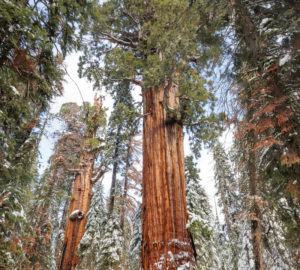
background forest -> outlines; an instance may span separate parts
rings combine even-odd
[[[80,269],[84,270],[127,269],[195,269],[250,270],[300,269],[300,135],[299,53],[300,49],[299,17],[300,5],[297,0],[210,0],[106,0],[2,0],[0,7],[0,269]],[[78,103],[66,101],[56,114],[51,113],[52,102],[64,94],[65,80],[70,76],[65,64],[66,56],[79,55],[78,75],[94,86],[94,102],[86,102],[87,90],[73,83],[73,91],[80,94],[82,100]],[[214,165],[215,204],[208,199],[207,192],[211,192],[199,177],[199,161],[204,148],[212,153]],[[42,158],[45,137],[53,143],[53,150],[45,167]],[[232,144],[225,144],[221,138],[224,132],[232,134]],[[105,185],[110,185],[106,193]]]

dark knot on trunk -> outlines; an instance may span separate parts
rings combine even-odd
[[[84,218],[84,212],[77,209],[78,210],[73,211],[70,215],[70,217],[69,217],[71,221],[80,220]]]

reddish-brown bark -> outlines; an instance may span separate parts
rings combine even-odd
[[[64,240],[58,270],[74,270],[79,261],[77,253],[78,246],[84,234],[85,228],[87,221],[86,215],[89,209],[92,193],[92,187],[95,182],[92,181],[96,152],[88,147],[89,143],[88,144],[89,139],[95,138],[98,127],[97,124],[97,119],[102,111],[102,98],[97,99],[95,95],[95,101],[94,105],[97,109],[92,118],[92,122],[94,123],[93,129],[87,128],[82,146],[82,150],[80,155],[79,170],[75,177],[74,186],[69,210]]]
[[[257,171],[256,160],[254,151],[250,150],[249,158],[248,162],[249,172],[249,184],[250,194],[252,201],[250,217],[251,223],[251,234],[255,267],[256,270],[265,270],[263,255],[263,251],[262,236],[263,232],[262,227],[262,215],[259,203],[260,202],[258,194],[258,176]]]
[[[94,162],[94,158],[93,153],[86,152],[81,156],[80,163],[81,165],[80,172],[76,174],[74,185],[69,211],[65,234],[63,245],[62,252],[59,265],[59,270],[70,270],[74,269],[79,262],[79,258],[76,253],[80,242],[83,236],[85,227],[87,221],[86,214],[89,208],[92,192],[92,185],[91,181],[93,169]],[[70,216],[75,211],[80,211],[84,214],[83,218],[77,217],[71,219]]]
[[[169,117],[167,112],[167,108],[174,109],[179,108],[178,87],[173,81],[166,86],[154,87],[144,92],[143,100],[144,106],[143,141],[143,201],[142,224],[143,228],[142,237],[142,266],[144,270],[153,269],[178,269],[179,266],[186,265],[186,269],[195,269],[195,260],[190,238],[186,229],[187,213],[185,191],[184,159],[183,150],[183,135],[182,126],[178,124],[175,120]]]

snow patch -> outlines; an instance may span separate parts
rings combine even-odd
[[[9,161],[5,161],[3,165],[5,168],[10,168],[11,167],[11,163]]]
[[[285,64],[289,61],[291,60],[291,56],[289,53],[287,54],[279,60],[279,66],[283,66]]]
[[[84,218],[84,213],[81,211],[77,209],[78,210],[75,210],[71,213],[69,219],[70,217],[70,221],[71,220],[79,219],[80,220]]]
[[[181,240],[174,238],[176,239],[171,239],[168,243],[168,245],[172,245],[175,244],[181,246],[187,246],[191,245],[187,242],[179,241]]]
[[[166,259],[164,254],[160,257],[158,262],[154,263],[155,268],[159,270],[168,269],[168,266],[166,269],[166,262],[173,262],[176,267],[177,270],[179,269],[183,270],[194,269],[193,264],[190,262],[191,258],[191,257],[187,251],[182,251],[177,254],[174,254],[170,251],[168,251]],[[172,239],[176,241],[173,242],[186,243],[184,242],[178,241],[178,239]],[[179,261],[183,262],[179,266],[177,265]],[[193,262],[195,263],[195,261],[193,258]]]
[[[14,94],[19,95],[20,95],[20,94],[15,87],[11,85],[12,86],[10,86],[14,93]]]
[[[21,211],[13,211],[12,214],[16,217],[25,217],[23,209],[19,210]]]

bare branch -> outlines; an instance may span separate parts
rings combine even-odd
[[[96,176],[91,179],[91,183],[94,184],[109,170],[105,169],[104,170],[100,170],[98,174],[96,175],[98,176]]]
[[[145,88],[144,84],[143,82],[133,78],[122,78],[118,79],[106,78],[109,80],[113,82],[129,81],[130,81],[135,84],[139,86],[143,89]]]
[[[139,86],[143,89],[145,88],[145,87],[143,82],[135,79],[130,80],[135,84]]]
[[[128,46],[132,48],[137,48],[138,44],[139,43],[131,42],[133,41],[128,42],[118,38],[108,33],[101,31],[100,30],[100,34],[101,34],[106,37],[105,39],[116,43],[121,45]]]
[[[200,122],[190,123],[185,123],[187,122],[182,123],[183,125],[188,126],[195,126],[200,125],[204,123],[204,121],[198,121]]]
[[[142,28],[140,22],[140,20],[133,17],[133,15],[129,13],[129,11],[125,8],[124,7],[123,12],[126,15],[137,25],[138,29],[138,40],[145,41],[145,40],[142,35]]]
[[[139,25],[139,20],[135,19],[129,12],[126,8],[123,8],[123,13],[128,16],[128,17],[132,19],[132,20],[135,24]]]

